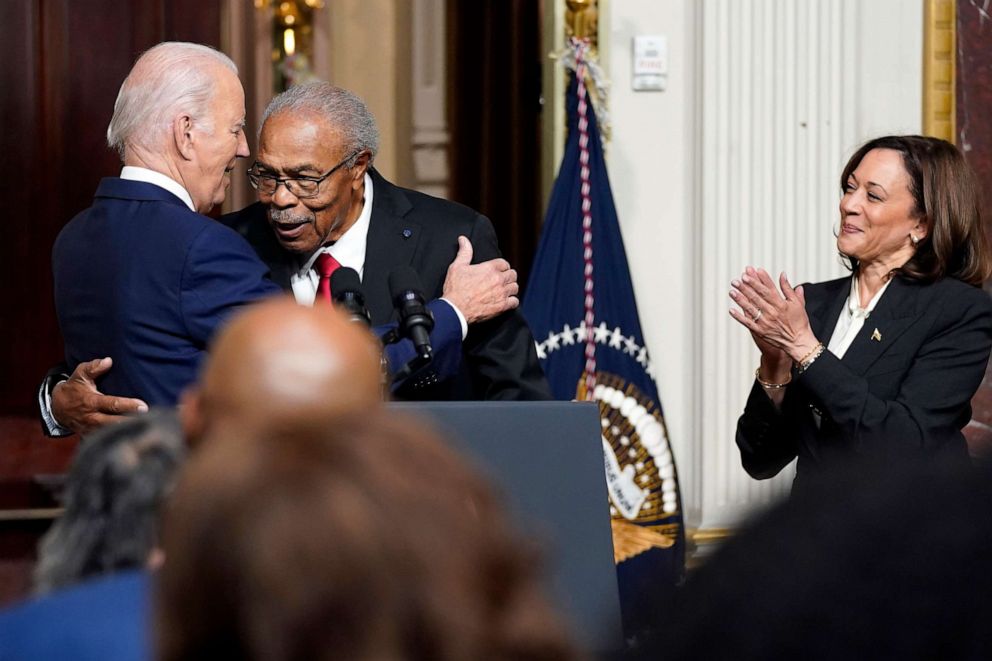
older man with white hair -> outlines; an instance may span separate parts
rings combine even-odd
[[[102,179],[92,205],[69,222],[57,238],[52,255],[55,303],[70,368],[95,356],[112,356],[115,365],[101,383],[109,392],[139,398],[150,404],[174,405],[182,389],[193,381],[207,343],[221,320],[237,306],[280,292],[266,277],[266,269],[243,239],[203,214],[223,200],[236,159],[249,155],[245,134],[245,98],[234,62],[218,51],[198,44],[167,42],[153,47],[139,58],[120,89],[107,135],[109,144],[120,152],[124,165],[120,177]]]

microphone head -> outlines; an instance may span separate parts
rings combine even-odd
[[[413,268],[408,265],[404,265],[396,268],[390,272],[388,279],[390,294],[394,301],[401,298],[405,298],[408,292],[413,292],[422,302],[423,298],[422,285],[418,274]]]
[[[332,297],[336,300],[347,292],[362,293],[362,288],[361,281],[356,270],[348,267],[338,267],[331,275],[330,282]]]
[[[388,282],[391,296],[400,316],[399,325],[400,333],[411,340],[419,355],[418,359],[430,363],[432,351],[429,334],[434,327],[434,319],[432,314],[425,306],[420,278],[414,269],[407,264],[394,269],[389,275]]]

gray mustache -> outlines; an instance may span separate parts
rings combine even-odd
[[[296,225],[306,223],[312,223],[314,219],[310,217],[298,215],[289,210],[281,210],[278,209],[269,211],[269,219],[274,223],[281,225]]]

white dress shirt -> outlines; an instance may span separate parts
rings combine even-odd
[[[890,283],[891,279],[885,283],[873,297],[865,308],[860,307],[859,281],[857,277],[852,277],[851,288],[847,304],[840,314],[827,347],[829,351],[839,358],[843,358],[846,352],[885,292]]]
[[[329,253],[341,266],[354,269],[358,274],[360,279],[364,279],[364,265],[367,246],[367,239],[371,216],[374,192],[371,176],[366,172],[364,179],[364,194],[362,210],[356,222],[333,244],[323,246],[310,256],[302,265],[298,271],[291,276],[291,284],[296,302],[302,305],[313,306],[320,277],[312,267],[320,253]],[[450,305],[455,312],[460,322],[463,340],[466,336],[468,328],[467,321],[461,311],[447,299],[443,299]]]
[[[300,305],[313,306],[320,277],[312,267],[319,255],[323,253],[330,254],[341,266],[354,269],[358,274],[360,279],[364,279],[364,265],[373,198],[374,194],[371,177],[365,173],[363,206],[357,221],[333,244],[323,246],[311,255],[296,273],[291,276],[291,283],[294,295]]]
[[[158,172],[146,168],[135,166],[124,166],[120,174],[120,179],[149,183],[160,187],[173,194],[186,204],[192,211],[196,212],[191,196],[183,186],[168,176]]]

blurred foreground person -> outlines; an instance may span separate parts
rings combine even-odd
[[[349,321],[343,313],[330,307],[304,308],[287,299],[274,299],[246,309],[219,333],[197,388],[186,395],[182,414],[191,442],[199,441],[207,430],[224,430],[235,442],[272,425],[309,423],[333,428],[335,418],[348,413],[359,414],[381,405],[380,361],[375,341],[369,331]],[[152,498],[153,485],[164,485],[165,457],[160,457],[152,438],[156,429],[172,429],[177,453],[182,449],[175,418],[166,414],[151,414],[104,429],[85,440],[73,472],[87,477],[85,488],[75,486],[83,480],[70,478],[66,517],[45,540],[38,575],[39,587],[58,587],[82,572],[147,564],[143,560],[157,544],[157,499]],[[149,629],[150,574],[144,570],[130,570],[53,593],[0,613],[0,659],[144,660],[152,658]],[[145,429],[134,447],[122,440],[125,434]],[[154,473],[154,483],[127,479],[143,471]]]
[[[0,659],[100,661],[149,658],[147,623],[150,616],[149,570],[162,563],[159,539],[160,510],[187,452],[178,421],[171,412],[155,411],[102,430],[84,440],[69,473],[64,499],[65,511],[41,541],[34,588],[45,595],[0,613]]]
[[[180,426],[173,414],[157,411],[102,430],[85,439],[69,473],[64,495],[64,512],[41,540],[35,575],[35,591],[41,593],[63,588],[95,575],[154,565],[160,561],[158,538],[160,508],[185,457],[185,445]]]
[[[734,659],[740,661],[775,659],[854,659],[947,660],[992,658],[992,572],[988,571],[992,541],[992,475],[957,463],[897,460],[854,465],[813,478],[804,491],[760,517],[723,547],[690,578],[674,608],[664,641],[667,659]]]
[[[217,430],[229,435],[263,432],[266,427],[299,420],[330,421],[337,417],[376,408],[382,405],[382,375],[378,343],[368,328],[353,322],[341,311],[330,306],[302,307],[287,298],[278,298],[252,306],[233,319],[221,332],[207,359],[199,382],[184,393],[180,411],[188,439],[192,446]]]
[[[766,271],[749,267],[732,285],[730,296],[741,307],[730,314],[750,332],[762,355],[736,437],[745,470],[757,479],[771,478],[798,456],[795,491],[811,476],[834,463],[845,463],[857,457],[950,456],[967,461],[967,447],[961,431],[971,417],[970,401],[983,378],[992,345],[992,300],[980,287],[992,274],[992,262],[981,216],[976,178],[956,146],[940,139],[918,136],[891,136],[873,139],[859,148],[842,171],[837,248],[852,269],[851,277],[793,288],[783,272],[778,289]]]
[[[164,544],[168,560],[161,571],[157,608],[158,654],[162,660],[232,658],[274,661],[301,659],[573,659],[574,654],[538,583],[535,560],[523,540],[510,533],[505,517],[486,484],[431,433],[404,415],[381,411],[340,420],[334,425],[297,422],[258,436],[224,435],[206,441],[188,465],[165,517]]]

